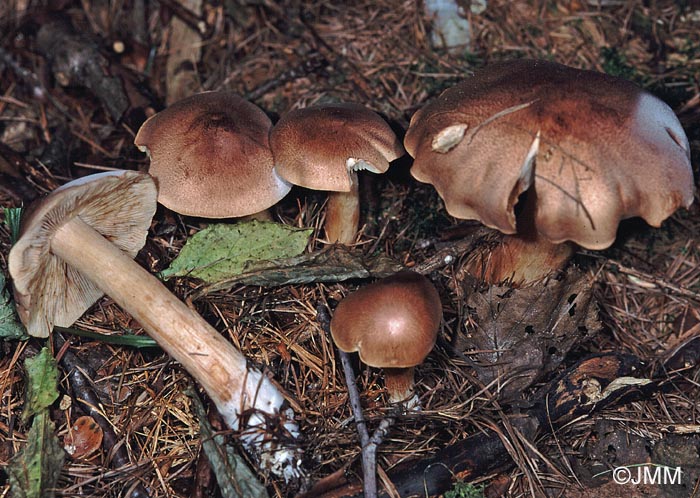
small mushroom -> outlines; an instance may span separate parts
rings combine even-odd
[[[343,299],[337,307],[331,321],[331,333],[336,346],[346,353],[357,352],[362,362],[372,367],[384,369],[385,384],[391,404],[403,402],[406,408],[415,408],[419,405],[417,397],[414,393],[414,368],[423,362],[434,346],[442,317],[442,307],[438,292],[427,278],[415,272],[404,271],[363,287]]]
[[[325,224],[326,240],[330,243],[348,244],[353,242],[357,234],[360,213],[357,171],[366,170],[376,173],[386,173],[390,162],[405,154],[402,144],[389,125],[378,114],[359,104],[340,103],[319,105],[291,111],[285,114],[271,130],[270,139],[276,169],[280,176],[292,184],[316,190],[330,191]]]
[[[230,427],[236,429],[243,424],[242,441],[247,448],[263,461],[263,466],[288,479],[297,476],[298,456],[293,448],[264,435],[266,419],[279,419],[292,437],[298,436],[298,429],[290,409],[286,409],[283,395],[267,377],[257,370],[249,367],[244,356],[199,315],[174,296],[161,282],[131,259],[145,243],[148,228],[156,208],[156,187],[150,175],[131,171],[116,171],[84,177],[64,185],[33,206],[23,219],[20,237],[10,252],[8,260],[19,315],[31,336],[46,337],[55,325],[68,327],[105,293],[132,315],[169,355],[179,362],[204,388]],[[241,424],[241,415],[245,412],[253,413]]]
[[[520,60],[491,65],[443,93],[413,116],[403,144],[414,160],[411,172],[417,180],[433,184],[444,201],[448,212],[457,218],[480,220],[483,224],[507,234],[493,251],[474,255],[468,267],[493,283],[509,278],[515,283],[529,283],[566,264],[577,244],[590,249],[604,249],[614,242],[620,220],[640,216],[656,228],[680,206],[690,207],[694,192],[688,140],[677,118],[665,103],[632,83],[616,77],[539,60]]]
[[[200,93],[176,102],[148,119],[138,131],[134,143],[150,157],[149,173],[156,179],[158,186],[158,201],[169,209],[184,215],[212,218],[242,217],[263,212],[283,198],[292,186],[280,178],[275,171],[268,137],[272,122],[261,109],[230,91]]]

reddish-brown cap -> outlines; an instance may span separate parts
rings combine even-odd
[[[282,199],[292,187],[276,174],[268,139],[271,121],[260,108],[229,91],[201,93],[179,101],[148,119],[141,127],[134,141],[137,146],[148,153],[151,161],[149,172],[158,182],[159,202],[176,212],[187,215],[214,218],[239,217],[263,211]]]
[[[443,199],[449,213],[459,218],[480,220],[486,225],[506,233],[516,233],[515,205],[523,191],[534,197],[534,212],[529,214],[540,236],[554,243],[570,240],[590,249],[602,249],[614,242],[619,220],[639,216],[656,227],[680,206],[690,206],[694,192],[688,140],[676,116],[665,103],[628,81],[597,72],[579,70],[554,63],[535,60],[520,60],[490,66],[445,92],[414,115],[404,141],[407,150],[415,159],[411,172],[416,179],[433,184]]]
[[[376,173],[383,173],[388,169],[389,163],[405,153],[402,144],[386,121],[376,113],[359,104],[343,103],[312,106],[291,111],[284,115],[271,131],[270,141],[276,168],[280,176],[293,184],[312,189],[345,192],[350,191],[351,182],[348,171],[365,169]]]
[[[20,237],[11,250],[8,259],[9,270],[13,278],[15,300],[20,318],[31,336],[47,337],[54,325],[69,327],[104,293],[91,280],[51,253],[51,242],[55,232],[72,218],[78,217],[126,253],[134,257],[143,246],[156,208],[156,188],[152,178],[147,174],[131,171],[111,171],[84,177],[66,184],[55,190],[48,196],[32,205],[31,209],[23,215]]]
[[[427,278],[414,272],[405,271],[363,287],[346,297],[336,308],[331,323],[331,333],[337,347],[346,352],[358,352],[362,361],[369,366],[380,368],[409,368],[420,364],[431,351],[435,343],[442,316],[442,307],[438,292]]]

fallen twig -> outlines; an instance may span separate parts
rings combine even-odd
[[[243,273],[233,278],[202,287],[192,297],[192,301],[217,291],[226,291],[238,284],[272,287],[294,284],[326,282],[336,282],[351,279],[381,278],[395,273],[404,268],[401,264],[384,255],[373,257],[367,257],[352,251],[344,246],[332,246],[321,251],[281,260],[267,261],[252,265]]]
[[[359,391],[357,387],[354,373],[349,354],[338,349],[343,368],[351,406],[360,441],[362,453],[363,483],[364,494],[365,498],[376,498],[377,492],[376,451],[393,424],[401,406],[395,405],[388,416],[384,417],[370,438],[369,433],[362,409]],[[317,317],[325,333],[330,335],[330,318],[327,307],[322,304],[317,307]]]
[[[354,373],[349,354],[339,349],[338,349],[348,390],[348,394],[353,416],[358,433],[362,450],[363,485],[364,493],[366,498],[371,498],[376,497],[377,484],[376,481],[376,458],[371,458],[376,455],[369,452],[370,438],[362,408],[359,391],[357,387]],[[320,304],[317,308],[317,317],[322,329],[326,334],[330,335],[330,318],[328,310],[324,304]]]
[[[47,175],[45,170],[38,168],[33,165],[21,154],[0,141],[0,161],[6,162],[8,166],[8,170],[4,176],[12,179],[13,183],[6,184],[11,188],[14,188],[14,194],[27,204],[39,196],[38,188],[43,189],[47,192],[56,189],[59,185],[51,175]]]

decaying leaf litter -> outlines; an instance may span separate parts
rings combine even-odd
[[[489,2],[484,12],[467,14],[473,34],[468,52],[453,54],[429,46],[430,22],[415,2],[362,2],[354,4],[252,5],[231,2],[218,6],[165,2],[38,2],[14,0],[2,5],[2,59],[0,198],[3,207],[17,207],[29,196],[41,195],[72,178],[106,168],[145,169],[146,159],[132,144],[133,134],[147,113],[188,92],[229,88],[254,101],[275,118],[289,109],[332,100],[353,100],[383,113],[395,127],[405,130],[411,115],[432,97],[486,63],[519,57],[548,58],[577,67],[606,71],[634,80],[667,101],[678,114],[690,140],[694,165],[700,149],[700,54],[700,4],[626,2]],[[632,433],[654,449],[669,445],[671,431],[690,435],[676,437],[678,454],[697,445],[698,417],[697,322],[698,206],[676,215],[656,231],[633,221],[624,225],[614,247],[602,253],[581,252],[575,260],[593,284],[603,326],[568,345],[561,364],[524,391],[522,400],[506,403],[496,397],[498,382],[482,385],[473,364],[480,358],[463,342],[479,325],[475,298],[461,271],[461,256],[430,266],[424,263],[473,235],[474,227],[448,217],[432,188],[410,180],[406,159],[398,161],[386,176],[365,180],[365,226],[351,252],[372,270],[378,257],[390,257],[402,266],[427,268],[442,297],[445,317],[440,344],[416,375],[424,411],[399,419],[378,451],[381,470],[390,472],[395,464],[427,458],[440,448],[495,427],[512,443],[516,465],[482,477],[497,495],[524,496],[602,482],[582,477],[600,464],[637,464],[640,455],[615,442]],[[266,367],[293,397],[306,439],[304,444],[313,481],[344,469],[351,480],[359,471],[359,450],[339,364],[329,337],[323,334],[315,312],[320,302],[333,305],[367,279],[258,287],[233,279],[225,289],[205,288],[197,279],[177,277],[167,284],[257,364]],[[127,450],[126,459],[115,466],[107,449],[83,460],[67,460],[56,487],[61,495],[117,496],[137,482],[153,496],[194,496],[214,486],[190,398],[185,394],[189,376],[156,350],[140,350],[71,337],[71,346],[54,345],[54,354],[74,352],[90,376],[102,412]],[[661,387],[636,401],[573,422],[536,440],[537,454],[514,433],[512,417],[536,397],[537,389],[588,355],[610,352],[632,353],[644,362],[639,377],[653,378]],[[3,395],[0,458],[4,465],[26,444],[31,426],[19,421],[25,405],[24,359],[39,352],[40,342],[4,342],[0,369]],[[155,274],[169,266],[190,236],[210,224],[202,220],[180,217],[160,207],[139,262]],[[275,220],[321,233],[324,195],[298,188],[275,208]],[[103,73],[120,79],[125,92],[114,99],[111,90],[92,86],[84,73],[68,73],[55,43],[77,43]],[[105,297],[75,327],[101,333],[141,332],[138,324]],[[58,389],[70,399],[51,408],[51,416],[63,438],[83,412],[73,382],[62,376]],[[360,369],[359,385],[370,424],[377,424],[385,410],[379,371]],[[198,28],[201,47],[183,64],[176,30]],[[0,226],[0,260],[5,273],[11,233]],[[283,483],[267,480],[270,496],[290,495]],[[671,496],[692,496],[691,479],[682,490],[653,490]],[[615,459],[595,449],[604,441],[614,448]],[[307,255],[325,247],[316,237],[310,238]]]

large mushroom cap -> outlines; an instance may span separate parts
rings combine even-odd
[[[149,173],[157,179],[160,203],[181,214],[213,218],[240,217],[263,211],[282,199],[292,188],[275,173],[268,137],[272,122],[260,108],[229,91],[201,93],[177,102],[148,119],[141,127],[134,141],[139,148],[148,152],[151,160]]]
[[[359,104],[342,103],[312,106],[291,111],[284,115],[273,128],[270,135],[270,141],[276,168],[281,177],[293,184],[312,189],[342,192],[350,191],[351,185],[349,170],[367,169],[375,173],[383,173],[388,169],[389,163],[404,154],[403,146],[389,125],[376,113]]]
[[[369,366],[380,368],[409,368],[420,364],[431,351],[435,343],[442,316],[442,307],[438,292],[427,278],[414,272],[405,271],[361,288],[348,296],[336,307],[331,323],[331,333],[337,347],[346,352],[358,352],[362,361]]]
[[[103,293],[86,277],[52,254],[51,241],[55,232],[65,223],[76,216],[133,258],[143,246],[156,208],[156,188],[152,178],[145,174],[131,171],[114,171],[89,176],[70,182],[55,190],[23,216],[20,237],[10,252],[8,260],[9,270],[13,278],[15,297],[18,313],[31,336],[46,337],[54,325],[67,327],[73,324]]]
[[[505,233],[516,233],[515,205],[521,193],[527,191],[534,209],[530,215],[538,234],[554,243],[570,240],[590,249],[603,249],[614,241],[619,220],[639,216],[653,226],[658,226],[679,207],[692,204],[694,191],[688,141],[678,119],[666,104],[628,81],[600,73],[575,69],[554,63],[535,60],[520,60],[490,66],[445,92],[414,115],[404,141],[407,150],[415,159],[411,172],[416,179],[433,184],[445,202],[448,212],[458,218],[478,220]]]

